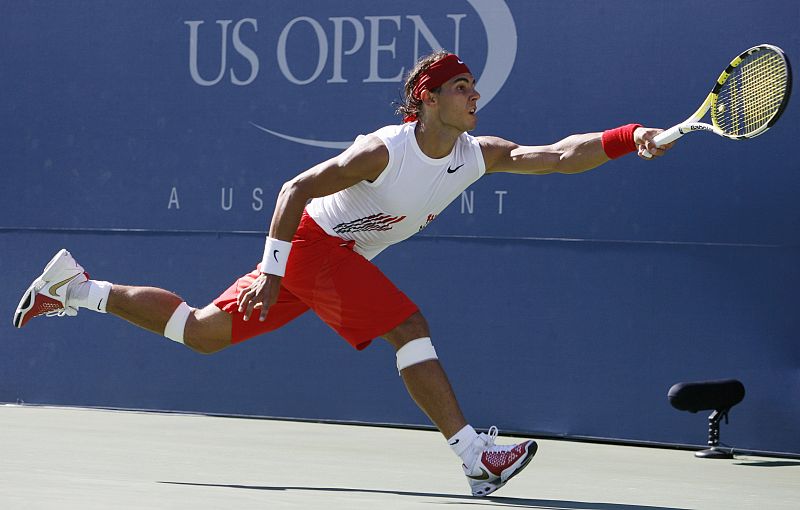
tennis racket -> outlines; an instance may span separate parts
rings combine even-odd
[[[717,80],[713,88],[696,112],[685,121],[662,132],[654,137],[653,141],[658,147],[667,144],[692,131],[709,131],[728,138],[739,140],[756,137],[770,128],[779,118],[787,105],[791,91],[791,69],[787,56],[778,46],[763,44],[751,48],[734,58]],[[710,110],[711,124],[698,122]],[[647,158],[653,157],[646,149],[643,154]]]

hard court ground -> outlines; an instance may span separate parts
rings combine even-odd
[[[0,509],[327,509],[453,509],[506,508],[616,510],[727,509],[796,509],[800,503],[800,460],[737,455],[734,460],[697,460],[690,451],[539,439],[540,451],[527,469],[488,499],[471,498],[458,462],[437,432],[379,427],[125,411],[6,405],[0,407],[0,425],[4,445],[0,473]],[[500,436],[501,444],[513,439]]]

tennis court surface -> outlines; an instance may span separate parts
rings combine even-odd
[[[737,455],[733,460],[696,460],[691,451],[538,439],[540,451],[527,469],[489,498],[471,498],[457,460],[437,432],[394,428],[144,412],[6,405],[0,407],[0,426],[4,441],[3,460],[0,464],[0,509],[328,509],[449,509],[514,508],[588,510],[754,509],[797,509],[800,502],[800,460]],[[501,442],[512,441],[501,434]]]

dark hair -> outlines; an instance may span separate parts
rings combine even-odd
[[[419,79],[421,74],[436,62],[450,55],[450,52],[442,49],[420,58],[412,69],[407,73],[404,88],[404,96],[399,103],[396,103],[396,109],[395,113],[403,117],[410,115],[419,115],[422,110],[422,100],[413,98],[413,91]],[[432,92],[439,92],[439,87],[430,91]]]

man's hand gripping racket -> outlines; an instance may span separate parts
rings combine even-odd
[[[762,44],[749,49],[733,59],[717,80],[713,88],[696,112],[685,121],[656,135],[652,140],[658,147],[671,143],[687,133],[694,131],[709,131],[728,138],[740,140],[755,137],[765,132],[779,119],[785,108],[791,93],[791,71],[789,61],[782,49],[772,45]],[[712,124],[699,122],[709,110]],[[648,158],[652,155],[646,150],[641,154]]]

